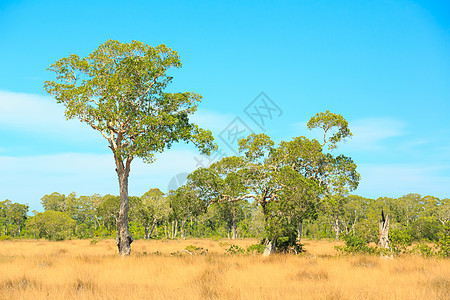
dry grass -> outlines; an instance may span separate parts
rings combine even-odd
[[[118,257],[113,240],[101,240],[94,246],[87,240],[54,242],[27,240],[0,242],[0,299],[210,299],[430,299],[450,299],[450,260],[427,259],[412,256],[390,260],[364,256],[337,257],[331,241],[305,241],[307,253],[303,255],[274,255],[265,259],[259,256],[225,256],[225,243],[238,245],[243,248],[256,242],[255,240],[217,241],[194,239],[188,240],[135,241],[132,246],[133,254],[127,258]],[[169,253],[183,250],[188,244],[209,249],[206,255],[191,256],[185,253],[180,256],[173,256]]]

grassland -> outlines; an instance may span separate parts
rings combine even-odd
[[[306,253],[301,255],[274,255],[267,258],[254,255],[225,255],[226,243],[238,245],[243,248],[256,242],[255,240],[219,241],[193,239],[189,240],[165,240],[135,241],[132,245],[132,256],[125,258],[118,257],[114,240],[101,240],[95,244],[87,240],[77,240],[58,242],[51,242],[40,240],[20,240],[0,242],[0,299],[212,299],[450,299],[450,260],[427,259],[416,256],[407,256],[390,260],[367,256],[337,256],[333,246],[337,243],[325,241],[305,241]],[[207,255],[191,255],[184,252],[180,255],[170,255],[191,245],[208,249]]]

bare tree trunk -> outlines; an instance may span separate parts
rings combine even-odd
[[[178,229],[178,220],[175,220],[174,234],[174,238],[176,238],[178,231],[177,233]]]
[[[150,231],[148,236],[148,240],[150,238],[152,234],[157,223],[157,219],[154,219],[151,230]]]
[[[232,240],[235,240],[237,237],[237,224],[235,216],[233,216],[232,225],[231,232],[232,230]]]
[[[266,237],[265,246],[265,248],[262,256],[265,257],[271,255],[275,250],[276,244],[276,240],[275,238],[269,241]]]
[[[302,233],[303,225],[302,221],[300,221],[298,222],[297,231],[297,242],[300,243],[302,238]]]
[[[389,234],[389,215],[385,216],[387,217],[385,218],[383,210],[382,210],[380,223],[379,224],[379,239],[380,247],[385,250],[381,252],[381,256],[383,257],[392,258],[392,250],[390,249]]]
[[[146,223],[144,226],[145,233],[144,235],[144,239],[148,240],[149,238],[149,230],[150,224]]]
[[[117,244],[120,256],[125,256],[130,255],[131,249],[130,245],[134,241],[129,232],[128,215],[129,206],[128,191],[128,180],[129,170],[125,170],[123,167],[123,162],[118,161],[116,170],[118,175],[120,191],[120,204],[117,230],[118,228],[118,239]],[[127,161],[127,165],[132,162]]]

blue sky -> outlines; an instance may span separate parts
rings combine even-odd
[[[352,157],[358,165],[362,178],[356,194],[368,197],[390,196],[397,197],[411,192],[446,198],[450,193],[450,3],[446,1],[335,1],[276,1],[127,1],[16,1],[0,0],[0,171],[0,199],[30,204],[31,209],[41,210],[40,197],[53,192],[87,194],[118,194],[118,185],[111,153],[101,135],[77,121],[65,121],[63,114],[64,109],[43,91],[43,81],[54,77],[46,68],[53,62],[72,53],[85,56],[109,39],[127,42],[138,40],[154,46],[163,43],[180,53],[183,67],[170,73],[175,77],[170,91],[195,91],[205,97],[194,119],[202,126],[213,130],[223,154],[232,154],[235,144],[228,139],[226,130],[236,125],[255,132],[264,131],[278,141],[302,135],[314,137],[315,133],[306,130],[305,123],[318,112],[328,110],[341,114],[349,121],[354,137],[336,150]],[[191,146],[178,145],[158,156],[158,161],[150,166],[135,160],[130,179],[130,195],[141,195],[150,188],[158,187],[165,192],[173,176],[191,171],[199,165],[200,157]],[[261,129],[245,111],[246,107],[261,103],[257,97],[263,91],[278,108]]]

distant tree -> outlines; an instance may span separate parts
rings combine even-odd
[[[444,225],[448,224],[450,221],[450,199],[448,198],[446,198],[441,200],[437,209],[436,216],[439,221]]]
[[[118,239],[117,243],[120,255],[130,255],[130,245],[133,241],[128,228],[128,212],[129,208],[128,189],[128,181],[132,160],[137,157],[143,158],[145,162],[153,162],[155,153],[161,152],[170,147],[172,143],[180,141],[191,141],[205,154],[214,149],[212,132],[201,129],[189,120],[189,116],[195,112],[201,96],[192,92],[170,93],[164,91],[173,78],[167,75],[169,68],[180,68],[181,64],[178,54],[164,45],[160,45],[155,48],[137,41],[128,44],[109,40],[84,59],[74,54],[57,61],[48,69],[56,73],[56,81],[46,81],[44,86],[46,91],[54,96],[58,102],[63,104],[66,108],[65,114],[68,119],[77,118],[99,131],[108,142],[110,148],[113,152],[120,189],[120,206],[118,218]]]
[[[3,227],[3,235],[17,236],[21,236],[22,230],[25,226],[26,218],[27,220],[28,205],[21,204],[17,203],[13,203],[13,202],[9,200],[4,201],[0,202],[0,223]]]
[[[42,213],[37,213],[34,217],[30,218],[27,223],[27,228],[30,234],[38,238],[45,238],[51,240],[61,240],[65,239],[70,238],[73,232],[76,222],[65,213],[57,211],[46,211]]]
[[[67,212],[68,210],[68,205],[66,197],[64,194],[60,194],[56,192],[53,193],[49,195],[44,195],[41,199],[41,203],[44,208],[45,211],[50,211],[50,210],[54,211]]]
[[[137,221],[143,225],[145,233],[143,237],[148,240],[151,236],[156,225],[160,221],[167,219],[170,211],[169,203],[163,192],[156,188],[150,190],[140,197],[140,199],[136,207],[135,213]]]
[[[115,230],[117,222],[120,202],[120,197],[108,194],[101,198],[97,205],[96,210],[96,214],[99,219],[102,226],[106,228],[108,234],[111,234],[112,230]]]

